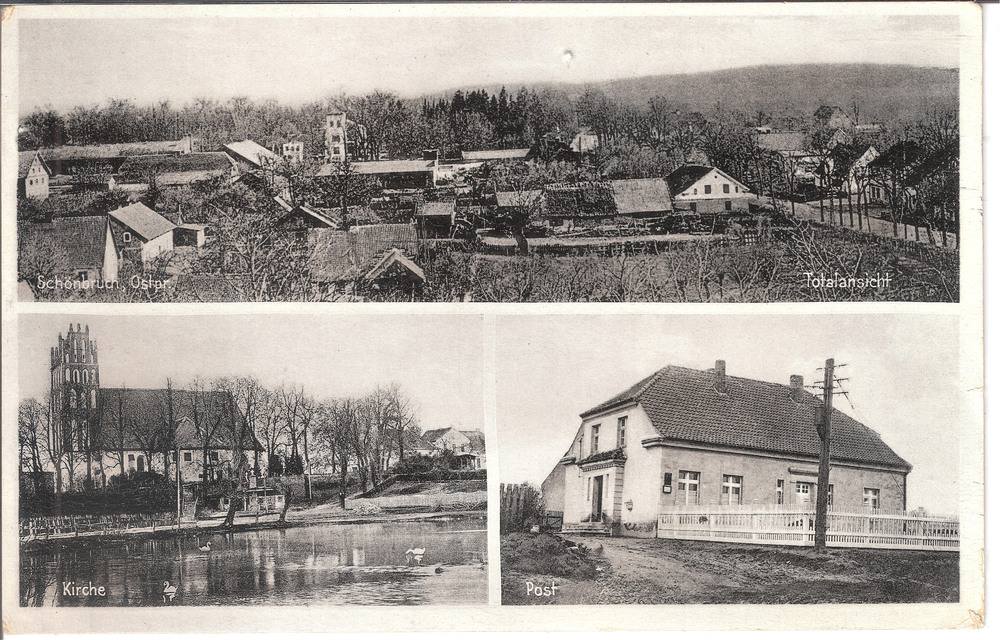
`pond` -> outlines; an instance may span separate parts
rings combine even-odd
[[[230,605],[487,604],[488,595],[486,518],[446,521],[376,523],[347,525],[331,524],[163,539],[56,542],[36,550],[22,551],[20,561],[20,602],[22,606],[155,606]],[[424,549],[420,563],[406,557],[408,549]]]

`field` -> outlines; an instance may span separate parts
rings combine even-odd
[[[832,549],[822,557],[810,549],[653,539],[566,537],[515,533],[501,538],[502,604],[787,604],[957,602],[959,597],[958,553],[848,549]],[[527,594],[526,582],[557,587],[554,596]],[[572,549],[566,543],[586,547]]]
[[[675,244],[670,250],[638,251],[581,248],[568,255],[556,255],[550,250],[523,257],[484,254],[443,249],[427,253],[419,260],[428,280],[419,299],[431,301],[520,302],[676,302],[889,301],[958,302],[958,252],[870,236],[847,230],[805,226],[749,244],[726,236]],[[831,278],[848,286],[813,286],[806,274]],[[859,281],[880,277],[882,286],[860,286]]]

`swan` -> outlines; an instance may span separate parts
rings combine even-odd
[[[207,541],[204,545],[199,547],[200,551],[210,552],[211,550],[211,541]]]
[[[414,548],[406,550],[407,564],[420,564],[422,560],[425,553],[425,548]]]
[[[163,584],[164,586],[162,591],[163,601],[165,603],[174,599],[177,591],[177,587],[170,585],[169,581],[164,581]]]

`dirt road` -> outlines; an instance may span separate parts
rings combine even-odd
[[[504,573],[504,603],[516,604],[699,604],[746,603],[787,604],[801,603],[958,602],[958,553],[844,549],[830,549],[827,556],[817,556],[811,549],[725,544],[653,539],[567,537],[569,541],[585,545],[599,568],[597,580],[571,580],[558,577]],[[555,582],[558,586],[555,597],[527,595],[526,581],[542,584]]]

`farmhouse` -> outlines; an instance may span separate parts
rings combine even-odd
[[[179,463],[183,481],[192,482],[215,479],[232,471],[234,456],[240,453],[257,469],[261,448],[227,392],[162,389],[101,388],[97,343],[90,339],[89,327],[71,326],[64,338],[60,333],[57,343],[50,351],[50,402],[52,413],[51,438],[55,453],[64,457],[59,479],[63,487],[85,480],[102,486],[111,476],[124,473],[149,471],[173,473]],[[242,442],[241,448],[233,445]]]
[[[279,159],[277,155],[252,140],[249,139],[224,145],[223,151],[231,157],[242,169],[261,170],[273,167]]]
[[[877,433],[835,409],[832,426],[830,486],[820,493],[817,488],[819,441],[813,418],[822,401],[803,388],[803,377],[794,375],[786,385],[729,376],[722,360],[705,371],[673,366],[663,368],[619,394],[581,414],[582,422],[570,446],[543,485],[547,505],[553,510],[563,509],[564,529],[581,528],[619,535],[654,536],[658,514],[679,505],[707,505],[812,503],[824,492],[833,508],[849,510],[906,509],[906,478],[912,467],[883,442]]]
[[[666,179],[674,196],[674,205],[677,210],[684,210],[700,214],[710,214],[749,210],[750,199],[754,197],[749,188],[716,167],[700,165],[684,165],[671,173]]]
[[[349,232],[326,228],[317,228],[309,231],[308,241],[311,249],[307,264],[311,277],[329,290],[351,294],[358,281],[377,288],[387,285],[406,283],[416,287],[425,281],[424,272],[411,259],[418,242],[416,230],[412,224],[379,224],[353,227]]]
[[[74,278],[79,281],[102,282],[117,280],[119,267],[118,245],[112,232],[108,216],[83,216],[79,217],[56,217],[49,223],[34,224],[25,228],[26,233],[31,234],[38,240],[51,242],[55,249],[61,251],[66,257],[70,273],[63,276]]]
[[[460,459],[466,468],[481,468],[485,466],[485,455],[486,451],[484,434],[479,431],[465,431],[452,427],[430,430],[423,433],[422,438],[434,446],[437,450],[450,452],[454,456]]]
[[[420,238],[448,238],[455,223],[456,213],[456,200],[447,200],[445,201],[419,202],[415,208],[414,216]]]
[[[18,197],[32,197],[45,200],[49,195],[49,179],[51,175],[51,171],[38,151],[19,152],[18,161]]]
[[[53,175],[73,175],[81,173],[95,173],[112,174],[117,173],[128,158],[145,155],[180,155],[192,153],[193,141],[189,135],[177,141],[155,141],[97,145],[63,146],[45,149],[41,152]]]
[[[585,182],[583,183],[555,183],[546,185],[543,191],[543,207],[541,213],[544,224],[551,228],[569,231],[580,228],[591,228],[613,220],[618,214],[613,190],[610,182]]]
[[[173,250],[175,225],[165,218],[141,203],[134,204],[109,212],[110,224],[121,252],[122,259],[145,263],[150,262],[165,253]]]

